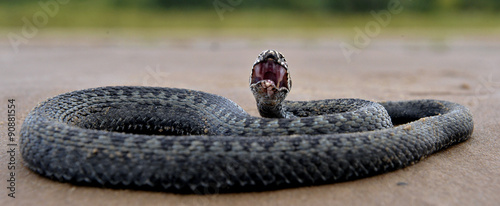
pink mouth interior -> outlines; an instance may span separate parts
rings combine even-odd
[[[288,81],[287,72],[285,68],[272,60],[267,60],[262,62],[255,65],[253,69],[252,78],[252,84],[264,80],[269,80],[273,82],[276,87],[281,88],[283,87],[288,88]]]

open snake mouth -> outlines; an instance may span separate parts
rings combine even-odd
[[[270,84],[278,89],[283,88],[290,89],[288,83],[288,76],[287,69],[272,58],[267,59],[255,64],[252,71],[251,84],[254,84],[259,82],[265,80],[267,84]]]

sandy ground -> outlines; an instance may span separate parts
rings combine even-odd
[[[17,54],[7,42],[0,42],[0,205],[236,205],[463,205],[498,205],[500,201],[500,153],[498,137],[500,129],[500,41],[469,38],[438,41],[424,40],[403,40],[374,39],[370,46],[351,56],[352,60],[349,64],[339,47],[340,41],[328,39],[322,40],[273,40],[195,39],[188,41],[167,40],[148,42],[129,42],[125,40],[77,41],[60,42],[56,40],[34,41],[20,47]],[[380,101],[430,98],[454,101],[468,106],[474,114],[475,130],[470,140],[435,154],[415,165],[393,172],[364,179],[343,183],[263,192],[201,196],[195,195],[181,195],[158,192],[111,189],[78,186],[52,181],[37,175],[24,167],[18,150],[15,162],[15,199],[8,196],[9,160],[7,130],[7,111],[8,99],[15,99],[17,124],[16,134],[29,111],[39,102],[49,97],[73,90],[110,85],[140,85],[178,87],[207,91],[230,98],[252,114],[257,115],[253,98],[248,88],[248,77],[251,65],[259,51],[273,47],[283,52],[289,62],[294,85],[288,99],[299,100],[351,97]]]

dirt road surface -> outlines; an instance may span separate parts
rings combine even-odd
[[[343,41],[328,39],[321,40],[299,39],[285,40],[273,39],[261,40],[237,39],[196,39],[179,41],[170,39],[152,41],[102,40],[98,41],[82,39],[62,42],[56,39],[29,42],[16,52],[8,42],[0,42],[0,205],[216,205],[220,206],[267,205],[499,205],[500,198],[500,105],[500,41],[470,38],[435,41],[426,39],[412,40],[405,39],[393,40],[380,38],[373,41],[369,46],[350,56],[350,63],[338,45]],[[354,181],[328,185],[249,193],[206,195],[182,195],[159,192],[126,190],[76,186],[46,179],[25,168],[17,147],[15,155],[15,198],[8,197],[11,173],[8,168],[11,158],[8,144],[17,142],[18,136],[11,143],[8,139],[8,100],[15,99],[16,136],[27,113],[39,102],[54,95],[74,90],[111,85],[136,85],[186,88],[200,90],[228,97],[253,115],[258,115],[248,84],[251,65],[260,51],[271,48],[281,51],[289,62],[294,86],[288,99],[305,100],[353,97],[377,101],[418,99],[427,98],[448,100],[468,106],[474,114],[475,130],[470,140],[435,154],[412,166],[389,173]]]

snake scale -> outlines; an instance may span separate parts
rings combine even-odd
[[[282,54],[273,50],[267,50],[260,54],[252,69],[250,84],[262,117],[251,116],[231,100],[213,94],[185,89],[125,86],[103,87],[70,92],[53,97],[41,103],[32,110],[25,120],[21,130],[21,150],[25,165],[35,172],[52,179],[79,184],[121,188],[146,189],[203,194],[211,193],[266,190],[332,183],[357,179],[395,170],[412,164],[437,151],[469,138],[473,130],[472,115],[466,107],[448,101],[426,100],[395,101],[378,103],[357,99],[335,99],[311,101],[289,101],[283,100],[292,87],[287,63]]]

